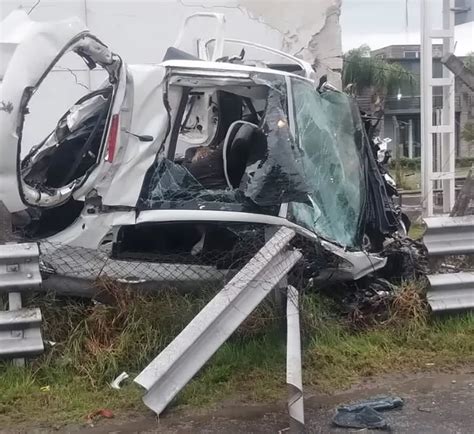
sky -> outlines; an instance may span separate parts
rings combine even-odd
[[[367,44],[373,49],[395,44],[420,44],[420,0],[343,0],[341,19],[343,51],[357,47],[363,44]],[[474,50],[474,23],[468,23],[456,27],[456,54],[463,55]],[[441,27],[441,10],[442,0],[431,0],[433,12],[433,21],[437,27]]]

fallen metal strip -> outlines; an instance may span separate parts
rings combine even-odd
[[[305,432],[303,391],[302,376],[301,351],[300,325],[298,291],[292,286],[288,286],[287,291],[287,374],[288,396],[288,408],[290,419],[290,432],[293,434]]]
[[[423,240],[426,247],[430,255],[457,255],[474,253],[474,215],[459,217],[433,217],[424,219],[427,227]]]
[[[459,273],[429,275],[430,288],[427,295],[428,302],[433,312],[450,311],[459,311],[463,310],[474,309],[474,273],[464,272]]]
[[[159,415],[171,401],[247,317],[291,269],[302,256],[299,251],[285,251],[286,246],[296,233],[292,230],[282,227],[264,246],[204,308],[188,325],[133,381],[148,390],[142,401]]]

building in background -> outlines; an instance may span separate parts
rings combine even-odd
[[[420,85],[419,81],[420,69],[420,45],[393,45],[372,51],[371,55],[380,57],[389,62],[397,62],[414,75],[417,81],[413,89],[408,87],[399,89],[396,95],[388,95],[385,102],[385,117],[381,134],[386,137],[390,137],[402,145],[403,155],[407,156],[420,157],[421,130],[420,125]],[[461,132],[466,124],[474,121],[474,92],[456,78],[455,90],[455,118],[456,128],[455,141],[456,157],[474,157],[474,145],[463,140]],[[435,78],[442,77],[442,66],[441,61],[442,45],[433,45],[433,74]],[[434,117],[440,115],[438,108],[442,108],[442,87],[433,87],[433,97]]]

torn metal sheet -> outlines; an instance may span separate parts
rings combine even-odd
[[[474,274],[469,272],[454,273],[427,275],[430,285],[427,296],[428,302],[433,312],[447,312],[469,310],[474,309]]]
[[[423,237],[423,241],[430,255],[458,255],[474,253],[474,215],[470,215],[459,217],[435,217],[425,218],[424,221],[427,227],[426,231]]]
[[[189,324],[134,380],[148,391],[144,398],[145,404],[159,415],[170,402],[236,329],[289,271],[301,257],[301,253],[294,251],[286,251],[286,247],[296,233],[286,228],[281,228],[250,261],[206,306]]]
[[[121,388],[121,383],[130,377],[128,373],[124,371],[112,381],[110,385],[113,389],[120,390]]]

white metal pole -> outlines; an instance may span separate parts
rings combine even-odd
[[[290,433],[305,433],[304,416],[304,407],[303,394],[302,375],[301,350],[299,308],[298,291],[290,284],[287,288],[287,375],[288,397],[288,408],[290,419]]]
[[[443,54],[454,51],[454,0],[443,0],[442,14],[443,24],[442,29],[433,29],[431,21],[431,8],[433,4],[431,0],[421,0],[421,35],[422,39],[421,50],[421,112],[422,134],[423,141],[422,146],[422,190],[423,216],[433,216],[433,196],[432,192],[433,182],[441,179],[443,190],[443,212],[449,212],[454,204],[455,160],[455,114],[454,109],[455,93],[453,74],[444,69],[442,78],[433,78],[432,69],[432,39],[443,39]],[[433,125],[433,86],[439,86],[443,88],[443,106],[441,118],[441,124]],[[433,135],[437,135],[442,142],[439,151],[436,156],[436,172],[433,172]]]
[[[423,216],[427,217],[433,215],[433,199],[431,182],[433,167],[432,155],[433,151],[432,146],[432,135],[430,131],[432,124],[433,103],[432,98],[432,89],[429,82],[432,78],[432,43],[430,35],[431,27],[431,21],[430,0],[421,0],[421,70],[420,68],[421,76],[420,114],[421,122],[421,183],[422,197],[421,195]]]
[[[441,171],[450,173],[449,178],[442,181],[443,191],[443,212],[448,213],[453,208],[455,199],[455,93],[454,74],[447,68],[443,64],[443,78],[447,80],[449,84],[443,85],[443,98],[442,121],[443,125],[449,126],[449,132],[442,134],[441,157],[440,159],[442,167]],[[454,53],[454,26],[455,16],[452,10],[454,7],[454,0],[443,0],[443,28],[449,31],[449,37],[443,38],[443,56],[449,53]]]
[[[413,120],[411,119],[409,119],[408,124],[408,157],[409,159],[413,159],[414,158],[413,141]]]
[[[433,164],[436,172],[443,172],[442,157],[442,134],[437,133],[433,135],[433,149],[434,153],[433,158]],[[434,125],[437,126],[442,125],[442,109],[437,107],[434,111],[434,118],[435,120]],[[441,181],[432,181],[432,185],[434,189],[439,189],[443,187]]]

